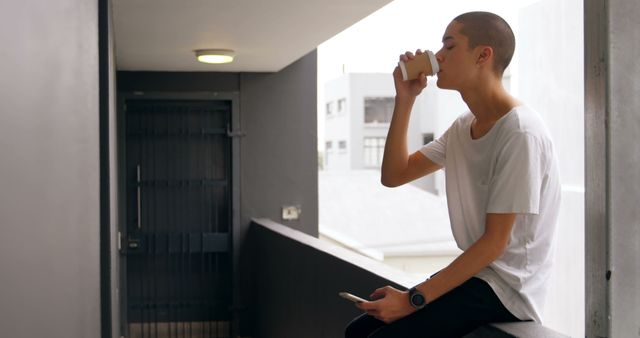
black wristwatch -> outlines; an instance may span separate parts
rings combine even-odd
[[[412,287],[409,291],[409,300],[410,304],[416,309],[419,310],[425,307],[427,302],[426,303],[426,298],[423,293],[416,289],[416,287]]]

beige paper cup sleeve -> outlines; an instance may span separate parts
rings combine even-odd
[[[416,55],[414,59],[408,62],[400,61],[399,65],[402,75],[404,81],[416,79],[420,73],[424,72],[428,75],[432,75],[436,74],[439,70],[439,66],[436,58],[433,52],[427,50],[424,54]]]

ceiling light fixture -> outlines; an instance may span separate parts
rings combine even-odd
[[[234,57],[234,50],[216,49],[202,49],[195,51],[196,55],[198,61],[204,63],[218,64],[229,63],[233,61]]]

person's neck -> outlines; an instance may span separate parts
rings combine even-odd
[[[482,82],[472,88],[469,88],[461,92],[462,97],[479,125],[491,125],[508,113],[515,107],[521,104],[506,91],[502,85],[501,80],[496,78],[492,78]]]

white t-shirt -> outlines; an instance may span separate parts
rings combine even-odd
[[[520,106],[513,109],[496,122],[487,134],[476,140],[471,138],[471,124],[475,116],[468,112],[459,117],[441,137],[424,146],[420,152],[445,169],[447,199],[452,231],[458,247],[465,251],[484,234],[486,213],[518,213],[505,253],[476,275],[488,283],[506,308],[515,316],[522,320],[532,319],[540,323],[546,294],[546,286],[551,268],[553,253],[553,241],[560,204],[561,188],[555,152],[549,133],[537,112],[526,106]]]

